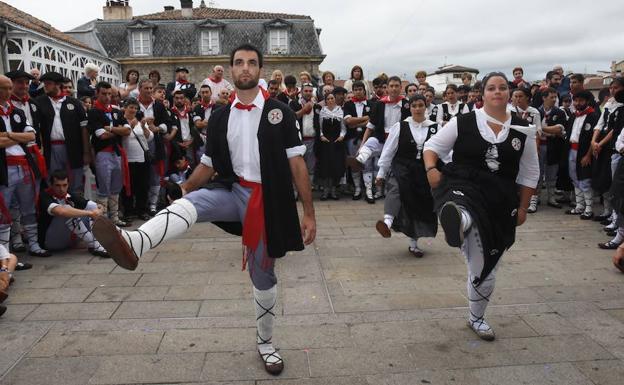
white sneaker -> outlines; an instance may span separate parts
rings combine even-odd
[[[527,212],[530,213],[534,213],[537,211],[537,207],[539,200],[538,196],[536,195],[532,195],[530,199],[530,203],[528,209],[527,207]]]

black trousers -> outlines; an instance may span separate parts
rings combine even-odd
[[[147,212],[149,181],[150,164],[145,162],[128,162],[129,167],[131,187],[131,195],[129,196],[124,192],[122,193],[125,215],[139,215]]]

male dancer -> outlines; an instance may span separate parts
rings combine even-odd
[[[371,109],[370,102],[366,98],[366,91],[365,84],[358,80],[353,82],[352,86],[353,96],[350,100],[346,102],[343,108],[344,114],[344,120],[349,130],[348,130],[346,139],[348,155],[355,156],[361,144],[367,124],[369,123],[369,116]],[[361,172],[352,169],[352,176],[354,184],[354,189],[353,200],[360,200],[362,195],[361,186]]]
[[[231,72],[237,92],[232,104],[213,112],[208,127],[206,153],[189,179],[180,185],[169,184],[168,198],[183,195],[134,232],[117,229],[108,219],[98,218],[94,225],[94,235],[119,265],[125,268],[134,269],[143,253],[165,241],[182,234],[197,221],[241,223],[244,250],[243,267],[247,266],[252,281],[256,312],[258,350],[266,370],[272,374],[279,374],[283,369],[283,360],[271,343],[277,291],[273,259],[284,256],[287,251],[300,250],[315,239],[316,226],[307,169],[303,157],[305,150],[300,138],[295,115],[286,105],[269,98],[268,93],[258,86],[263,64],[263,55],[255,46],[244,44],[233,50],[230,57]],[[293,189],[293,179],[304,208],[304,214],[300,228]],[[223,188],[203,188],[214,175]]]

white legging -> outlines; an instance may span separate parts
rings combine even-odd
[[[475,279],[479,277],[483,269],[484,263],[484,254],[480,235],[477,226],[472,226],[466,235],[461,249],[467,263],[468,269],[467,289],[470,313],[470,320],[474,322],[483,320],[484,314],[495,285],[495,269],[491,271],[487,277],[477,286],[474,283]]]

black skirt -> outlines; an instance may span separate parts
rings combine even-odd
[[[321,122],[323,135],[330,141],[328,142],[321,141],[320,136],[315,145],[315,153],[317,160],[317,174],[320,179],[331,179],[334,184],[338,182],[345,174],[346,147],[344,141],[336,142],[340,135],[341,126],[339,120],[335,119],[322,119]]]

